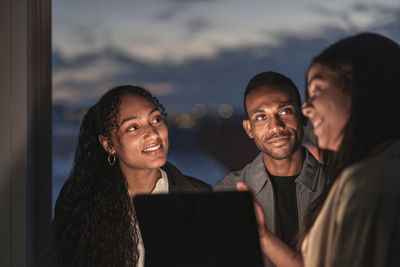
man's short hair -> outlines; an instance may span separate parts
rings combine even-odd
[[[298,88],[296,86],[293,81],[284,75],[276,72],[268,71],[257,74],[249,81],[244,93],[244,101],[243,99],[244,107],[244,111],[247,119],[249,116],[247,110],[246,101],[247,95],[251,92],[261,87],[266,86],[271,87],[275,89],[279,89],[289,91],[294,98],[296,107],[300,113],[298,117],[302,118],[301,109],[301,100]]]

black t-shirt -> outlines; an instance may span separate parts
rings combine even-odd
[[[296,188],[295,179],[299,176],[274,176],[269,173],[273,186],[274,190],[275,204],[275,214],[276,236],[289,246],[293,248],[295,247],[295,238],[299,231],[298,212],[296,196]]]

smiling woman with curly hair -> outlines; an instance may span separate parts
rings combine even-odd
[[[54,219],[52,225],[52,238],[49,262],[50,266],[144,266],[144,253],[139,230],[136,223],[132,201],[133,195],[141,193],[160,193],[184,191],[198,192],[211,190],[210,186],[201,181],[183,174],[171,164],[166,161],[168,150],[168,131],[165,121],[166,114],[164,108],[152,94],[140,86],[123,85],[115,87],[103,95],[99,102],[88,110],[84,118],[80,129],[78,146],[76,150],[73,168],[69,177],[62,189],[56,203]]]

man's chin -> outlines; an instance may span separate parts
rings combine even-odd
[[[272,158],[276,160],[283,160],[291,157],[295,151],[295,149],[286,149],[284,150],[280,149],[279,151],[269,150],[263,153],[265,154]]]

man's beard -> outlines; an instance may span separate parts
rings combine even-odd
[[[274,138],[284,137],[288,137],[289,139],[289,148],[285,149],[277,149],[279,148],[274,149],[270,149],[267,147],[263,147],[263,148],[262,152],[274,159],[277,160],[282,160],[288,158],[293,155],[293,154],[300,146],[299,137],[298,139],[297,133],[295,133],[294,138],[294,142],[292,145],[290,142],[290,137],[293,137],[292,136],[291,132],[287,134],[274,134],[266,139],[265,138],[264,142],[268,142],[270,140]]]

